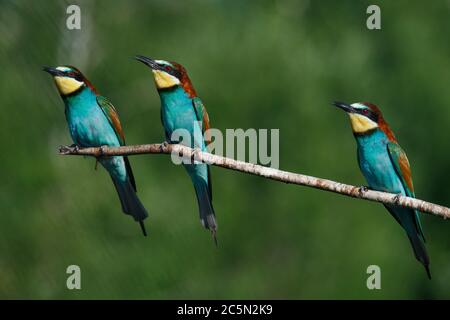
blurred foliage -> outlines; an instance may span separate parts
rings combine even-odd
[[[382,31],[371,31],[366,28],[366,8],[372,1],[126,1],[10,1],[0,0],[0,106],[1,110],[0,259],[0,298],[124,299],[135,298],[302,298],[450,298],[450,224],[436,217],[422,215],[434,279],[429,282],[421,265],[416,262],[405,234],[381,205],[311,189],[279,183],[213,167],[214,201],[219,223],[219,246],[216,250],[208,232],[199,226],[196,200],[190,180],[182,168],[173,166],[167,156],[136,156],[131,159],[137,181],[139,195],[151,214],[146,223],[151,235],[143,239],[137,224],[121,213],[119,202],[111,181],[104,170],[94,171],[94,159],[57,156],[57,145],[71,143],[64,116],[63,105],[49,76],[40,70],[43,65],[71,64],[79,67],[105,97],[109,97],[119,110],[129,144],[160,142],[164,137],[159,114],[160,104],[149,70],[131,58],[135,53],[179,62],[186,66],[215,128],[280,128],[280,165],[283,169],[360,185],[365,184],[356,162],[355,145],[346,115],[330,106],[331,100],[374,102],[380,106],[411,161],[417,197],[449,206],[450,187],[447,183],[449,168],[450,82],[449,1],[377,1],[382,11]],[[82,269],[82,291],[66,290],[66,266],[77,263]],[[66,30],[67,5],[80,4],[82,15],[82,30]],[[366,268],[373,263],[382,269],[382,290],[368,291]]]

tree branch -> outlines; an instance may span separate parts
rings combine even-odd
[[[263,177],[277,181],[311,187],[344,195],[356,198],[405,207],[418,210],[422,212],[439,216],[445,219],[450,218],[450,208],[439,205],[414,198],[389,193],[370,190],[364,187],[358,187],[329,180],[306,175],[293,173],[259,165],[236,160],[212,154],[177,144],[165,144],[152,144],[116,147],[110,147],[104,146],[100,147],[80,148],[72,146],[61,146],[59,149],[59,154],[64,155],[78,155],[99,157],[108,156],[147,154],[177,154],[184,159],[198,161],[233,170],[247,173]]]

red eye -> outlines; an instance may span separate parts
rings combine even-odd
[[[363,114],[367,114],[366,115],[370,112],[366,109],[363,109]]]
[[[164,68],[166,71],[170,71],[172,69],[168,66],[164,66],[166,67]]]

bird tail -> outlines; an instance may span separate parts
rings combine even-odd
[[[135,221],[139,222],[144,236],[147,235],[145,227],[143,221],[148,217],[148,213],[137,196],[136,192],[131,182],[128,178],[125,182],[117,181],[113,177],[113,181],[119,196],[123,212],[133,217]]]
[[[208,185],[204,179],[195,177],[197,178],[193,178],[193,181],[197,198],[199,208],[200,220],[202,224],[205,228],[210,230],[217,245],[216,235],[217,225],[215,217],[215,212],[212,203],[211,191]]]
[[[428,255],[423,241],[422,241],[417,233],[413,233],[412,235],[408,234],[408,237],[411,243],[416,258],[424,267],[427,273],[429,279],[431,279],[431,274],[429,266],[430,263]]]

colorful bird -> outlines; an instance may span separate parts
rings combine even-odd
[[[51,74],[65,105],[65,113],[71,136],[76,146],[82,147],[119,146],[125,145],[125,139],[117,111],[108,99],[100,95],[90,82],[83,75],[77,68],[70,66],[61,66],[56,68],[46,67],[43,70]],[[146,232],[143,221],[148,217],[146,210],[136,195],[136,184],[128,158],[119,156],[101,157],[97,159],[109,173],[112,179],[119,196],[123,212],[132,216],[140,225],[145,236]]]
[[[173,132],[178,129],[183,129],[188,131],[191,138],[190,144],[183,140],[182,144],[205,151],[206,147],[209,143],[209,139],[205,139],[205,131],[209,129],[209,118],[206,110],[202,102],[198,97],[184,67],[175,62],[169,62],[162,60],[154,60],[143,56],[137,55],[136,59],[151,68],[155,82],[161,101],[161,118],[165,133],[167,143],[178,143],[171,139]],[[203,226],[211,231],[214,240],[217,244],[216,236],[217,224],[215,218],[215,214],[212,203],[212,192],[210,168],[205,164],[184,164],[184,166],[190,176],[194,186],[197,198],[199,209],[200,219]]]
[[[352,129],[357,142],[357,153],[359,166],[370,187],[375,190],[399,194],[411,197],[415,197],[409,162],[405,153],[398,143],[392,131],[384,119],[379,108],[372,103],[355,103],[350,105],[342,102],[334,102],[335,106],[345,111],[349,116]],[[424,244],[425,240],[418,211],[407,208],[391,205],[384,205],[405,231],[410,241],[417,260],[423,264],[430,279],[429,258]]]

